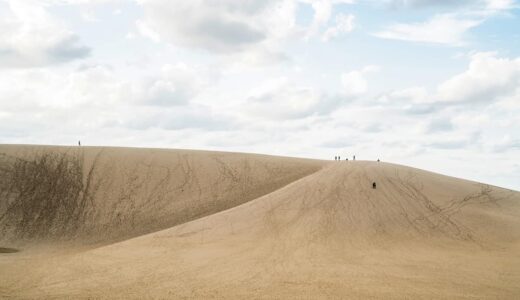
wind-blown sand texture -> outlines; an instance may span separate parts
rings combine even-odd
[[[182,150],[1,145],[0,150],[0,247],[0,254],[0,298],[90,298],[311,299],[520,299],[520,193],[509,190],[393,164],[361,161],[336,162],[245,154]],[[378,189],[371,189],[375,180]]]

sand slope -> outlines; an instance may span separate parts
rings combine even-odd
[[[372,162],[322,162],[266,157],[266,160],[294,163],[308,169],[307,176],[297,175],[289,185],[283,185],[254,199],[237,201],[234,207],[155,232],[94,249],[48,247],[0,255],[0,295],[25,298],[51,297],[96,298],[220,298],[311,299],[321,298],[344,299],[455,299],[517,299],[520,295],[520,193],[508,190],[392,164]],[[228,154],[250,160],[259,157]],[[378,189],[370,187],[374,180]]]
[[[266,156],[216,152],[154,149],[82,147],[58,147],[3,145],[0,149],[0,193],[3,199],[0,203],[0,242],[27,247],[32,244],[58,241],[76,244],[91,244],[108,243],[159,230],[232,207],[273,191],[295,180],[318,170],[324,163],[319,161]],[[6,203],[19,204],[10,206],[8,211]]]

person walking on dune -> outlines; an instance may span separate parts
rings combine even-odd
[[[81,146],[81,141],[79,139],[78,143],[78,146]]]

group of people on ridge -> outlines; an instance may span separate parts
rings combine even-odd
[[[341,159],[341,156],[335,156],[335,160],[338,161],[342,160]],[[353,154],[353,159],[351,160],[356,160],[356,156],[354,155]],[[348,161],[349,160],[347,156],[346,161]]]

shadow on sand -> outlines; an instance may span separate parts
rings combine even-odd
[[[21,251],[19,250],[14,248],[10,248],[0,247],[0,253],[15,253]]]

